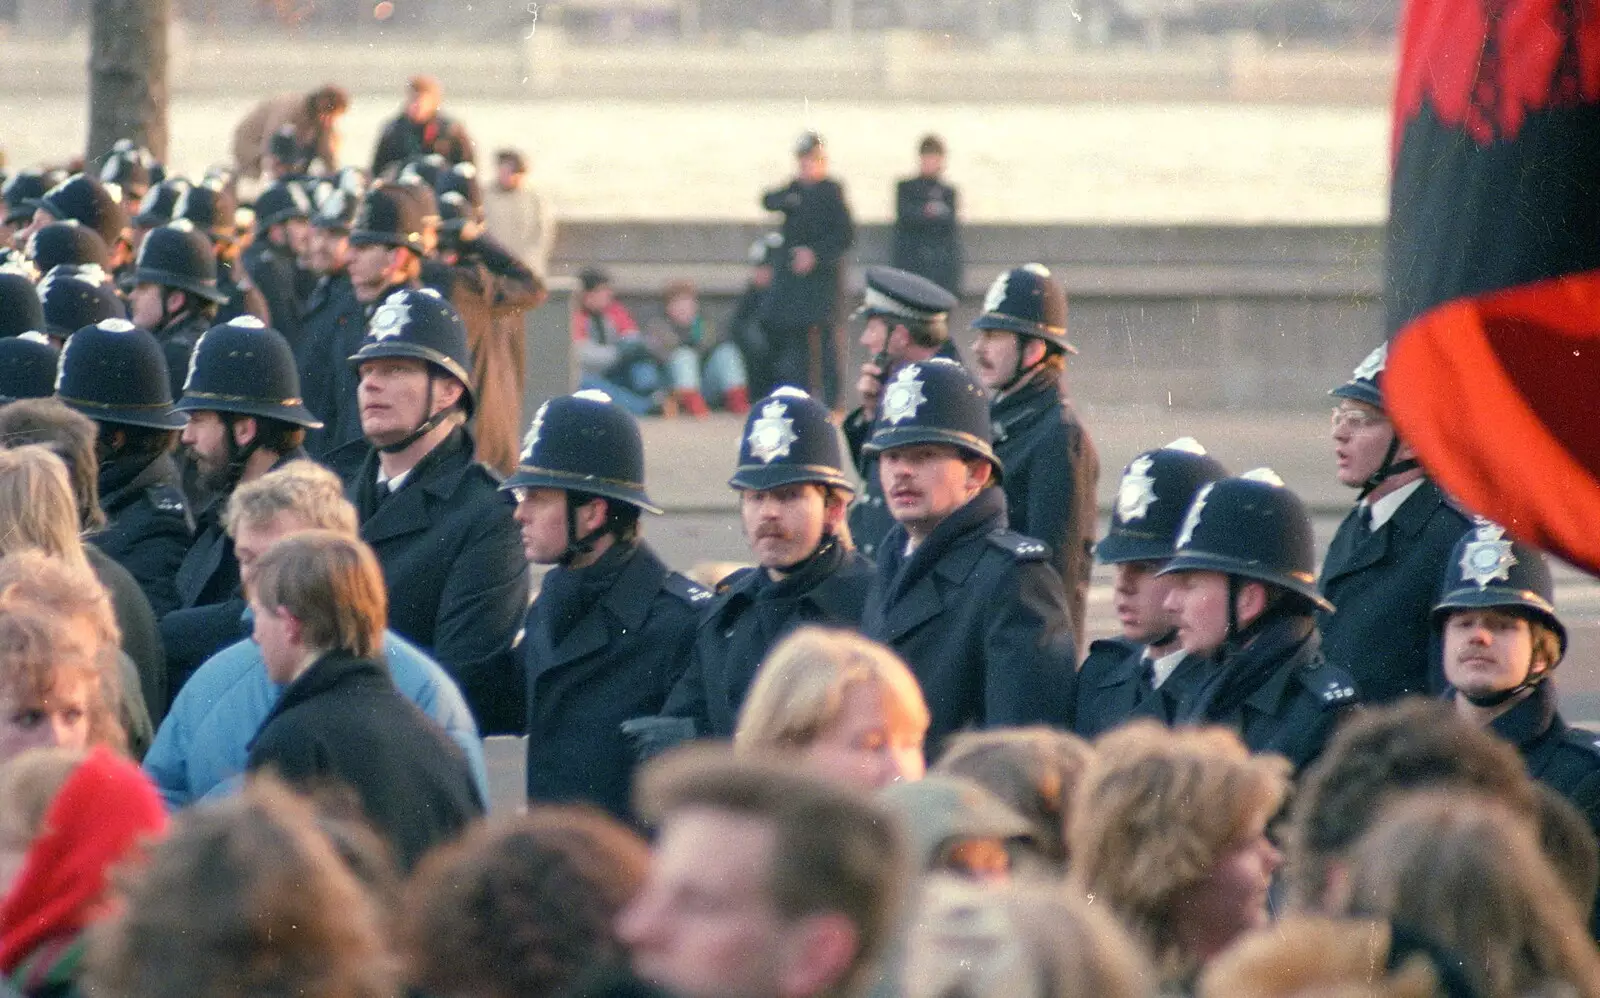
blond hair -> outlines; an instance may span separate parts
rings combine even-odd
[[[1391,958],[1392,934],[1387,922],[1313,917],[1291,917],[1278,922],[1269,930],[1248,934],[1209,964],[1198,981],[1199,998],[1431,998],[1441,993],[1439,975],[1426,956],[1411,956],[1392,972],[1383,971]]]
[[[1032,839],[1040,856],[1058,872],[1064,872],[1069,856],[1066,838],[1074,792],[1095,754],[1092,745],[1075,735],[1043,726],[958,733],[950,738],[933,771],[968,778],[983,786],[1033,825]]]
[[[113,654],[121,648],[122,637],[109,592],[86,562],[80,566],[51,556],[38,549],[24,549],[0,558],[0,609],[23,606],[35,608],[49,617],[80,619],[90,624],[104,651]]]
[[[387,619],[388,601],[382,572],[371,549],[360,540],[327,530],[309,530],[272,545],[256,564],[253,587],[260,606],[283,609],[301,623],[303,644],[309,649],[343,652],[363,659],[379,655]]]
[[[87,559],[80,536],[80,525],[76,501],[65,464],[54,452],[41,445],[26,445],[0,450],[0,557],[28,548],[35,548],[76,566],[87,566]]]
[[[50,699],[63,681],[78,679],[88,684],[88,743],[102,745],[121,751],[126,750],[126,737],[117,716],[121,687],[114,653],[83,647],[59,617],[47,615],[44,608],[23,603],[0,607],[0,690],[8,691],[21,704],[40,704]]]
[[[918,683],[903,661],[891,649],[854,632],[818,627],[801,627],[777,644],[760,666],[739,714],[733,741],[737,752],[795,751],[809,746],[838,719],[847,687],[855,683],[871,683],[925,731],[930,715]]]
[[[1553,986],[1566,986],[1581,998],[1600,996],[1600,959],[1578,908],[1539,848],[1535,826],[1498,802],[1483,795],[1420,793],[1396,801],[1349,854],[1348,910],[1414,927],[1467,959],[1466,966],[1486,998],[1513,998]]]
[[[68,469],[82,528],[90,531],[105,526],[106,517],[99,505],[97,447],[99,427],[93,420],[53,398],[19,399],[0,407],[0,445],[9,448],[35,444],[50,448],[61,458]]]
[[[305,521],[307,527],[337,532],[350,537],[358,537],[358,519],[356,510],[346,497],[342,482],[332,471],[310,460],[295,460],[235,489],[228,501],[221,520],[229,536],[234,536],[242,523],[254,528],[263,526],[280,514],[289,514]]]
[[[1095,742],[1095,755],[1073,801],[1069,837],[1072,884],[1099,904],[1107,904],[1153,955],[1165,980],[1181,981],[1197,970],[1197,955],[1184,952],[1177,936],[1175,896],[1205,879],[1220,859],[1249,835],[1258,834],[1285,799],[1290,763],[1278,756],[1252,755],[1234,732],[1219,728],[1169,730],[1152,721],[1138,721],[1107,733]]]

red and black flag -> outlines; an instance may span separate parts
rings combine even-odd
[[[1409,0],[1403,23],[1393,136],[1393,169],[1385,289],[1390,348],[1383,393],[1393,420],[1441,486],[1469,508],[1507,526],[1511,535],[1600,573],[1600,0]]]

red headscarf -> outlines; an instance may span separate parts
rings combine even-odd
[[[43,829],[30,846],[16,881],[0,903],[0,973],[9,974],[44,942],[76,935],[103,911],[109,869],[131,854],[141,842],[163,833],[168,819],[157,791],[139,767],[103,748],[95,748],[73,772],[47,808]]]

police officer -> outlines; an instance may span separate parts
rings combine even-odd
[[[93,230],[74,220],[53,222],[38,229],[26,240],[24,254],[39,274],[46,274],[57,265],[91,265],[104,269],[111,269],[112,256],[103,239]]]
[[[348,297],[331,296],[325,306],[308,315],[299,361],[308,407],[324,421],[326,429],[310,438],[309,449],[319,460],[362,439],[361,422],[356,402],[358,376],[345,361],[360,348],[376,309],[398,291],[417,287],[424,253],[423,218],[417,203],[394,185],[377,187],[364,194],[351,225],[347,271],[353,294]],[[347,474],[354,469],[338,468]]]
[[[1359,501],[1341,523],[1324,558],[1319,589],[1339,609],[1320,615],[1324,655],[1353,673],[1366,700],[1384,703],[1408,694],[1437,693],[1443,689],[1437,631],[1429,626],[1430,610],[1453,546],[1470,524],[1426,474],[1387,416],[1381,381],[1387,358],[1386,344],[1369,353],[1346,383],[1329,392],[1335,398],[1332,432],[1339,482],[1359,491]]]
[[[1567,648],[1567,633],[1553,606],[1553,581],[1545,556],[1533,548],[1511,541],[1500,526],[1481,519],[1459,539],[1447,562],[1441,594],[1431,620],[1442,637],[1444,670],[1458,714],[1470,722],[1487,728],[1516,746],[1533,777],[1568,798],[1600,832],[1600,742],[1593,733],[1569,727],[1560,716],[1552,675]]]
[[[181,220],[153,229],[142,242],[134,266],[134,284],[129,296],[130,321],[154,334],[162,347],[173,382],[171,390],[174,396],[180,395],[196,340],[211,327],[219,305],[227,299],[218,286],[216,263],[209,240],[190,222]]]
[[[21,399],[46,398],[53,396],[60,351],[43,333],[26,332],[14,337],[0,338],[0,405]]]
[[[98,494],[107,523],[90,538],[105,554],[123,566],[139,585],[157,618],[179,606],[175,577],[192,540],[194,526],[172,453],[186,419],[173,411],[170,381],[159,345],[150,334],[119,318],[109,318],[72,333],[61,354],[57,394],[61,402],[95,421],[98,431],[96,442]]]
[[[37,287],[42,309],[43,324],[40,330],[51,339],[58,348],[78,329],[109,319],[127,319],[126,309],[106,271],[96,266],[60,265],[47,272]]]
[[[918,149],[918,175],[898,182],[896,192],[896,218],[893,230],[892,263],[897,267],[925,277],[956,295],[961,294],[963,261],[958,220],[958,197],[956,189],[943,179],[946,151],[943,140],[934,134],[921,139]]]
[[[535,802],[587,802],[626,819],[635,753],[621,727],[627,720],[657,715],[687,663],[701,610],[711,601],[711,593],[669,569],[639,535],[640,512],[661,513],[644,491],[643,445],[635,419],[602,392],[588,390],[551,400],[536,411],[516,471],[503,486],[515,492],[523,552],[530,563],[552,566],[527,617],[525,644],[528,710],[528,795]]]
[[[699,628],[689,666],[668,701],[664,714],[692,719],[699,736],[732,737],[738,713],[758,666],[772,646],[796,627],[812,624],[857,628],[874,572],[872,562],[854,551],[845,522],[846,508],[854,489],[844,472],[838,434],[825,408],[798,389],[784,387],[755,404],[746,421],[736,472],[728,484],[739,492],[744,533],[758,566],[738,570],[718,586],[717,598]]]
[[[1042,722],[1069,727],[1075,702],[1074,643],[1063,589],[1044,543],[1007,529],[1004,495],[998,484],[1003,469],[991,446],[987,396],[965,368],[953,361],[938,358],[901,367],[885,387],[873,436],[865,446],[878,457],[878,472],[895,525],[878,551],[877,572],[863,619],[863,633],[892,647],[905,659],[922,686],[932,716],[926,744],[932,756],[945,736],[969,725],[1004,726]]]
[[[0,244],[12,245],[20,232],[27,227],[35,212],[32,202],[42,197],[49,189],[45,176],[37,171],[21,171],[8,177],[0,188],[0,200],[4,200],[4,217],[0,224]]]
[[[216,321],[223,323],[243,315],[253,315],[267,323],[273,321],[265,298],[237,266],[241,250],[237,217],[238,203],[231,189],[232,177],[211,173],[199,183],[182,190],[173,206],[173,221],[186,220],[208,236],[214,252],[218,290],[226,296],[217,311]]]
[[[312,281],[301,308],[306,323],[340,299],[351,298],[354,293],[347,273],[350,229],[360,198],[340,188],[330,187],[321,197],[312,218],[302,270]]]
[[[367,337],[348,362],[359,374],[360,461],[348,483],[361,521],[361,536],[376,552],[389,586],[389,626],[430,653],[456,680],[484,733],[509,733],[521,730],[522,680],[512,649],[528,605],[529,575],[511,505],[499,492],[499,478],[473,459],[473,441],[465,426],[475,406],[464,327],[454,309],[433,290],[396,291],[374,314]]]
[[[953,295],[922,277],[889,267],[874,267],[867,269],[864,301],[854,315],[865,322],[859,343],[869,352],[869,360],[863,364],[857,386],[863,404],[846,417],[843,427],[853,463],[863,481],[863,490],[849,511],[850,532],[866,557],[874,558],[881,542],[894,525],[877,475],[875,455],[864,446],[872,435],[883,388],[897,367],[941,357],[960,363],[960,355],[948,334],[948,313],[958,302]]]
[[[783,213],[782,233],[783,245],[774,274],[774,282],[762,312],[763,327],[774,352],[773,371],[775,383],[806,387],[830,409],[838,403],[840,350],[835,325],[843,256],[854,242],[854,226],[841,184],[827,176],[827,153],[821,137],[808,131],[796,145],[797,176],[785,186],[766,192],[761,202],[766,211]]]
[[[310,200],[298,184],[290,181],[278,181],[261,192],[255,203],[255,237],[242,253],[240,263],[266,302],[272,326],[280,331],[293,349],[298,351],[302,336],[302,316],[298,290],[299,278],[297,262],[309,238]]]
[[[148,149],[136,145],[132,140],[123,139],[116,141],[106,156],[99,172],[99,178],[121,205],[137,204],[146,194],[153,180],[153,174],[162,171],[160,166]]]
[[[44,323],[42,304],[34,282],[26,274],[13,270],[0,270],[0,338],[9,338],[31,331],[40,331]]]
[[[1176,712],[1175,723],[1226,726],[1235,729],[1252,751],[1282,754],[1299,770],[1315,759],[1347,710],[1359,700],[1355,680],[1343,667],[1323,662],[1315,613],[1333,608],[1315,589],[1312,525],[1303,503],[1270,469],[1258,469],[1239,477],[1225,478],[1202,486],[1188,509],[1171,559],[1161,573],[1177,578],[1166,604],[1178,617],[1179,642],[1186,653],[1211,659],[1208,677]]]
[[[1083,637],[1096,522],[1096,494],[1099,472],[1098,453],[1062,389],[1067,355],[1077,351],[1067,340],[1065,295],[1058,281],[1041,265],[1029,264],[997,276],[986,295],[983,312],[972,324],[977,333],[973,346],[976,375],[993,396],[991,407],[996,452],[1006,468],[1005,490],[1011,527],[1046,542],[1068,593],[1074,634]]]
[[[34,208],[32,220],[16,237],[23,242],[38,229],[55,222],[75,220],[98,234],[109,248],[121,242],[123,230],[127,223],[126,216],[116,198],[99,179],[79,172],[64,180],[39,197],[25,202]]]
[[[1174,554],[1174,544],[1194,494],[1207,483],[1226,477],[1227,471],[1194,440],[1187,437],[1136,456],[1122,472],[1108,534],[1096,547],[1096,557],[1114,571],[1113,606],[1121,627],[1121,638],[1093,641],[1079,671],[1075,731],[1090,739],[1134,717],[1149,717],[1171,724],[1177,707],[1208,674],[1206,659],[1186,653],[1179,640],[1176,614],[1164,604],[1177,578],[1159,574]]]

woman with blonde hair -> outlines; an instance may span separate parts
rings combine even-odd
[[[1513,998],[1541,992],[1568,993],[1580,998],[1600,997],[1600,958],[1577,904],[1541,852],[1536,828],[1496,800],[1476,795],[1425,793],[1399,799],[1352,850],[1343,885],[1336,888],[1347,914],[1385,919],[1417,930],[1461,956],[1480,993],[1490,998]]]
[[[738,754],[793,755],[832,779],[873,789],[901,780],[920,779],[924,771],[923,744],[930,716],[917,681],[902,660],[889,648],[849,631],[805,626],[781,641],[760,667],[740,713],[733,743]]]
[[[1169,730],[1153,722],[1135,722],[1101,736],[1072,805],[1069,881],[1095,904],[1107,906],[1148,950],[1167,989],[1188,990],[1203,966],[1245,932],[1266,925],[1268,890],[1282,857],[1266,835],[1267,822],[1277,813],[1288,789],[1289,763],[1278,756],[1252,755],[1234,732],[1218,728]]]

